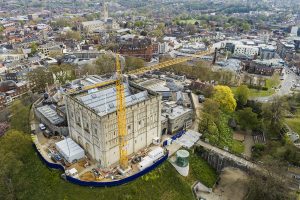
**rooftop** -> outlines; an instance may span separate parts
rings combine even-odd
[[[56,125],[61,123],[65,120],[60,116],[59,116],[55,110],[48,105],[47,105],[37,108],[38,111],[53,124],[54,124]]]

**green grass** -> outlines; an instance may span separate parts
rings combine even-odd
[[[50,170],[41,162],[33,150],[31,152],[27,157],[28,161],[21,172],[18,176],[18,179],[24,181],[24,185],[18,188],[16,197],[21,200],[22,199],[38,200],[42,198],[44,200],[62,199],[79,200],[85,200],[104,199],[109,200],[122,199],[165,200],[187,200],[194,199],[191,190],[191,186],[197,179],[209,187],[213,186],[217,178],[216,172],[202,159],[191,153],[190,162],[190,173],[188,177],[182,177],[168,161],[167,161],[158,168],[150,173],[128,184],[116,187],[108,188],[95,188],[83,187],[66,182],[60,178],[61,171]]]
[[[215,170],[204,160],[196,155],[192,153],[190,155],[189,165],[190,163],[190,175],[189,175],[193,180],[189,183],[192,183],[197,180],[198,180],[205,185],[212,188],[215,183],[217,179],[217,174]]]
[[[250,91],[249,97],[251,98],[260,97],[264,97],[273,95],[275,92],[275,90],[274,89],[262,90],[253,89],[249,89]],[[237,87],[231,87],[232,92],[235,94],[237,89]]]
[[[295,115],[295,117],[291,118],[285,118],[285,121],[286,123],[291,129],[299,134],[300,134],[300,108],[299,106]]]
[[[233,140],[232,147],[231,146],[231,151],[237,154],[242,154],[244,151],[244,144],[242,142],[235,140]]]

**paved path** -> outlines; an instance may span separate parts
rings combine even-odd
[[[246,160],[243,158],[237,156],[226,151],[218,148],[202,141],[200,139],[196,144],[210,150],[215,152],[223,156],[236,162],[237,163],[243,164],[245,166],[249,168],[254,168],[258,169],[259,167],[255,164],[251,162]]]
[[[193,93],[192,92],[193,103],[195,108],[196,116],[193,126],[192,130],[193,128],[193,130],[198,132],[200,130],[198,129],[200,118],[200,111],[203,106],[201,105],[203,104],[200,104],[198,99],[198,95],[197,95]]]

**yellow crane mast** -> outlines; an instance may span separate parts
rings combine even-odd
[[[121,169],[127,169],[128,167],[127,143],[127,138],[126,140],[127,135],[126,116],[126,110],[125,93],[124,88],[122,71],[120,62],[118,53],[116,56],[116,90],[117,110],[117,115],[119,143],[120,164]]]

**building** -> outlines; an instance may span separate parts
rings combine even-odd
[[[39,46],[37,50],[46,56],[50,56],[52,54],[57,55],[58,53],[58,55],[63,53],[63,50],[65,47],[62,43],[50,42],[48,43],[47,43],[43,45]]]
[[[257,47],[246,45],[236,45],[234,51],[234,55],[237,56],[241,56],[250,58],[254,58],[259,52],[259,48]]]
[[[175,104],[175,102],[165,102],[163,108],[162,116],[167,120],[167,128],[163,127],[162,133],[164,134],[166,133],[171,134],[181,129],[186,129],[191,128],[193,120],[194,114],[193,110],[191,108],[187,108],[183,106]]]
[[[63,135],[67,136],[68,135],[68,131],[67,124],[63,116],[58,107],[52,104],[53,105],[46,105],[39,107],[38,106],[35,110],[35,115],[37,120],[38,119],[40,123],[41,123],[45,124],[48,129],[53,132],[54,135]]]
[[[150,61],[154,54],[153,50],[153,46],[152,42],[150,38],[142,38],[134,37],[134,38],[123,41],[121,45],[120,46],[119,52],[124,55],[131,56],[139,57],[143,59],[148,62]]]
[[[106,86],[87,91],[83,91],[73,94],[66,95],[65,99],[69,130],[70,137],[85,149],[86,153],[93,159],[97,161],[103,167],[109,167],[118,164],[119,160],[119,148],[117,124],[116,101],[116,89],[114,83]],[[144,88],[133,83],[125,83],[125,94],[127,109],[126,109],[128,141],[127,150],[129,155],[137,152],[147,147],[152,144],[154,138],[161,137],[161,96],[153,91]]]
[[[114,30],[119,29],[119,24],[117,24],[112,18],[108,18],[104,21],[102,20],[98,20],[82,22],[79,28],[81,28],[79,29],[88,33],[91,33],[102,30]]]
[[[295,54],[295,47],[294,42],[284,41],[279,41],[277,44],[277,52],[282,59],[289,60],[293,59],[293,58]]]
[[[247,61],[243,62],[243,69],[249,73],[257,74],[262,75],[271,76],[275,73],[282,75],[284,69],[284,65],[282,60],[280,59],[271,59],[269,60],[259,60]]]
[[[276,48],[272,46],[264,46],[266,47],[261,47],[260,52],[260,58],[264,60],[265,59],[274,59],[276,55]]]

